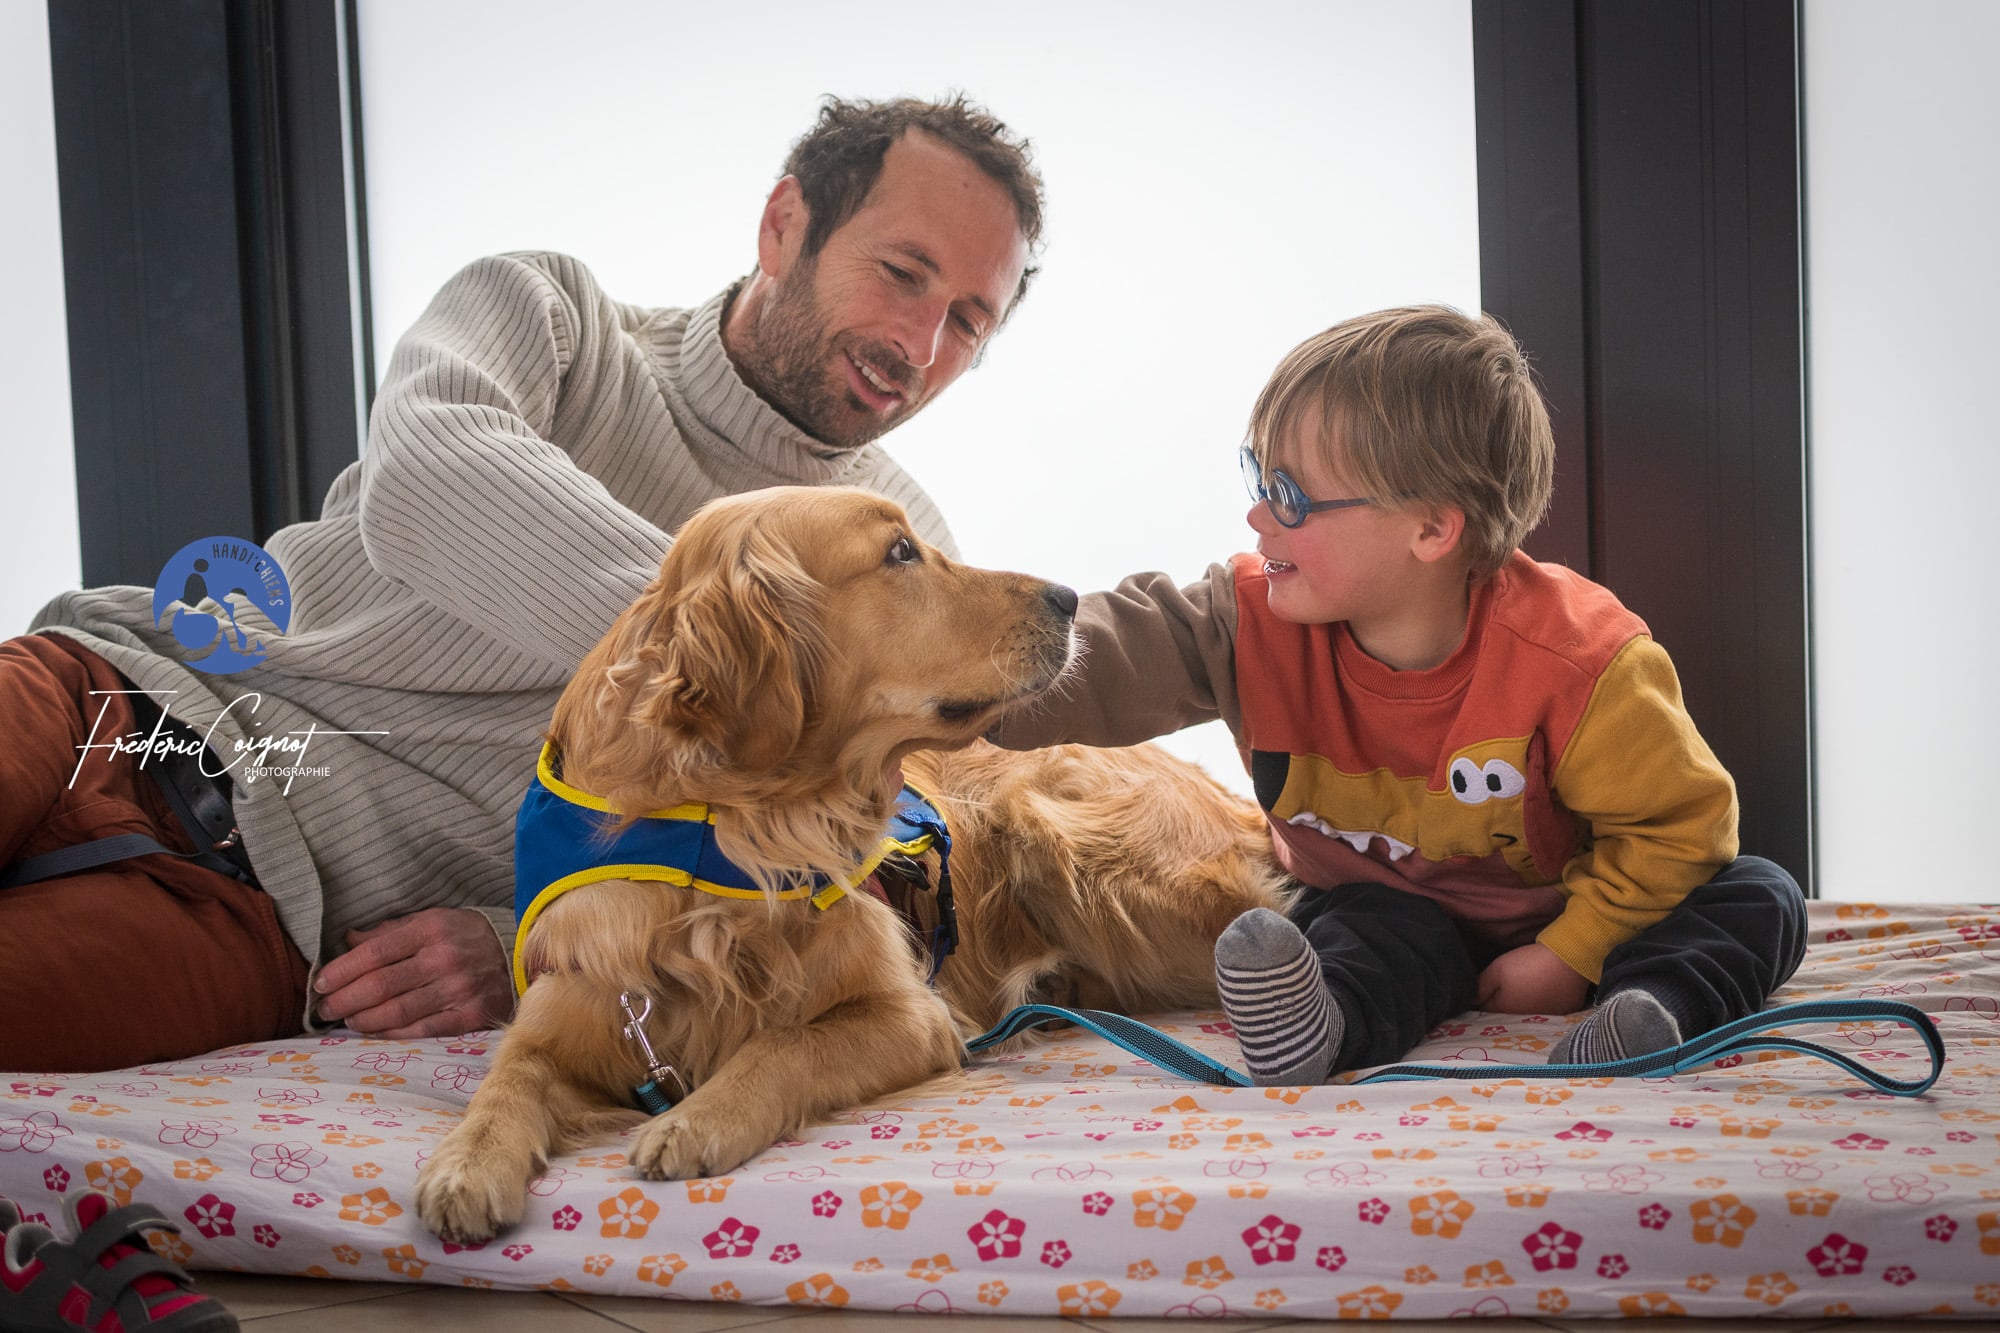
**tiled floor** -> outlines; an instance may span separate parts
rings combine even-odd
[[[431,1333],[462,1328],[485,1333],[609,1333],[617,1328],[649,1333],[692,1333],[759,1328],[768,1333],[909,1333],[925,1316],[858,1311],[799,1313],[772,1307],[327,1281],[201,1272],[196,1276],[202,1289],[222,1299],[252,1333]],[[1913,1333],[1920,1329],[2000,1327],[1984,1321],[1696,1320],[1647,1320],[1644,1333],[1807,1333],[1843,1327],[1859,1333]],[[1012,1318],[993,1316],[963,1321],[991,1333],[1158,1333],[1186,1322],[1149,1319],[1087,1321],[1056,1318]],[[1481,1331],[1605,1333],[1612,1326],[1601,1320],[1479,1320]],[[1296,1328],[1301,1333],[1320,1326],[1302,1321],[1218,1320],[1202,1322],[1213,1333],[1245,1333],[1258,1329]],[[1389,1333],[1464,1333],[1462,1322],[1396,1320]],[[783,1331],[770,1327],[781,1322],[794,1326]]]

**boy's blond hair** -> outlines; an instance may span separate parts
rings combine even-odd
[[[1301,429],[1316,431],[1318,446],[1356,488],[1382,502],[1457,508],[1466,516],[1461,548],[1469,557],[1473,578],[1490,577],[1542,518],[1552,491],[1554,444],[1545,404],[1531,379],[1526,357],[1513,336],[1489,315],[1473,319],[1445,305],[1390,309],[1343,322],[1301,343],[1278,365],[1254,406],[1250,426],[1251,450],[1268,466],[1272,449]]]

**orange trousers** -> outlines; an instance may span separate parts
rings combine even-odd
[[[0,1070],[23,1072],[97,1071],[194,1056],[227,1045],[289,1036],[301,1031],[307,967],[261,889],[164,854],[151,854],[0,891]],[[0,642],[0,865],[115,834],[144,833],[183,853],[193,845],[160,791],[134,755],[82,750],[95,724],[97,744],[138,727],[126,696],[101,693],[132,688],[109,662],[61,635],[33,635]]]

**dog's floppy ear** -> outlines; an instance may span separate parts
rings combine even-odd
[[[715,552],[675,551],[663,571],[662,604],[651,640],[658,670],[640,710],[645,722],[694,737],[736,767],[755,770],[772,766],[790,754],[804,730],[806,706],[822,643],[815,607],[820,586],[788,552],[754,529],[734,549]]]

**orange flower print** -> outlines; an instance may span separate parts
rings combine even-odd
[[[1220,1256],[1212,1256],[1206,1259],[1191,1261],[1187,1264],[1183,1285],[1196,1286],[1206,1290],[1212,1290],[1224,1283],[1232,1280],[1234,1275],[1228,1270],[1224,1261]]]
[[[332,1254],[341,1263],[349,1266],[358,1265],[361,1258],[360,1251],[344,1243],[333,1247]]]
[[[176,1179],[184,1179],[198,1181],[205,1181],[220,1173],[220,1168],[216,1166],[207,1158],[200,1158],[192,1161],[176,1160],[174,1164],[174,1175]]]
[[[1468,1288],[1487,1288],[1514,1285],[1514,1280],[1508,1273],[1502,1261],[1495,1258],[1481,1265],[1468,1265],[1465,1270],[1464,1286]]]
[[[1836,1193],[1817,1187],[1810,1187],[1786,1193],[1790,1214],[1801,1216],[1826,1216],[1840,1196]]]
[[[1451,1239],[1460,1235],[1464,1224],[1475,1212],[1474,1206],[1448,1189],[1434,1194],[1419,1196],[1408,1201],[1412,1216],[1411,1231],[1418,1235],[1435,1235],[1443,1239]]]
[[[1757,1212],[1732,1194],[1722,1194],[1709,1199],[1698,1200],[1691,1206],[1690,1213],[1693,1220],[1693,1239],[1698,1243],[1706,1244],[1715,1243],[1731,1249],[1740,1247],[1747,1232],[1756,1222]]]
[[[1000,1305],[1009,1293],[1009,1287],[1002,1281],[995,1280],[982,1283],[979,1288],[977,1298],[981,1304],[996,1307]]]
[[[1775,1308],[1800,1289],[1783,1271],[1774,1273],[1754,1275],[1748,1279],[1744,1291],[1745,1297]]]
[[[1623,1297],[1619,1302],[1619,1307],[1623,1315],[1628,1318],[1679,1316],[1686,1314],[1685,1309],[1664,1292],[1647,1292],[1636,1295]]]
[[[1257,1292],[1253,1302],[1261,1309],[1268,1311],[1275,1311],[1285,1303],[1287,1298],[1281,1289],[1273,1288]]]
[[[709,1292],[711,1300],[720,1303],[739,1302],[742,1298],[742,1294],[733,1282],[723,1280],[723,1282],[712,1285]]]
[[[731,1185],[735,1182],[731,1176],[690,1180],[685,1183],[689,1203],[715,1203],[724,1201]]]
[[[120,1156],[101,1161],[86,1163],[86,1178],[93,1189],[111,1196],[122,1206],[131,1203],[134,1189],[145,1179],[144,1174],[125,1157]]]
[[[930,1257],[913,1261],[906,1274],[909,1278],[929,1284],[935,1284],[947,1276],[958,1271],[949,1259],[948,1255],[941,1253]]]
[[[826,1273],[818,1273],[801,1281],[790,1284],[786,1289],[787,1299],[796,1305],[833,1308],[844,1307],[850,1299],[849,1293]]]
[[[1109,1316],[1121,1300],[1121,1294],[1103,1281],[1093,1279],[1083,1283],[1060,1286],[1057,1291],[1061,1314],[1067,1317]]]
[[[1427,1265],[1418,1265],[1405,1270],[1404,1280],[1407,1285],[1424,1285],[1437,1280],[1437,1274]]]
[[[1252,1132],[1240,1134],[1230,1134],[1225,1138],[1224,1151],[1231,1153],[1262,1153],[1270,1151],[1272,1146],[1267,1137],[1261,1133]]]
[[[1545,1313],[1560,1313],[1569,1309],[1570,1301],[1565,1292],[1560,1287],[1540,1290],[1536,1298],[1537,1308]]]
[[[609,1255],[592,1255],[585,1258],[581,1265],[585,1272],[593,1276],[602,1276],[609,1271],[616,1261]]]
[[[1133,1223],[1140,1227],[1156,1227],[1164,1231],[1178,1230],[1196,1204],[1195,1196],[1175,1187],[1167,1186],[1139,1191],[1132,1196],[1135,1208]]]
[[[1157,1276],[1159,1271],[1153,1260],[1145,1259],[1128,1265],[1127,1278],[1132,1281],[1145,1281]]]
[[[1340,1294],[1337,1298],[1338,1306],[1337,1317],[1344,1320],[1388,1320],[1403,1301],[1402,1295],[1390,1292],[1378,1285],[1371,1285],[1358,1291]]]
[[[351,1169],[352,1175],[358,1179],[369,1179],[380,1178],[383,1169],[377,1164],[370,1162],[364,1162],[354,1165]]]
[[[171,1261],[184,1265],[194,1256],[192,1246],[176,1233],[156,1228],[145,1233],[149,1245],[159,1255]]]
[[[402,1213],[403,1209],[391,1199],[387,1190],[376,1186],[362,1194],[342,1195],[340,1217],[344,1221],[357,1222],[370,1226],[380,1226]]]
[[[860,1193],[863,1225],[870,1228],[884,1227],[894,1230],[903,1230],[908,1226],[911,1216],[921,1203],[923,1196],[904,1182],[893,1181],[866,1187]]]
[[[664,1288],[670,1287],[675,1277],[689,1265],[677,1252],[672,1254],[647,1256],[640,1260],[637,1271],[640,1280],[649,1282]]]
[[[429,1265],[427,1261],[417,1257],[414,1245],[407,1243],[397,1247],[384,1248],[381,1252],[392,1271],[415,1280],[421,1280]]]
[[[624,1238],[635,1239],[644,1237],[661,1210],[659,1204],[647,1197],[639,1187],[632,1185],[614,1197],[602,1200],[597,1207],[601,1222],[600,1235],[606,1238]]]

